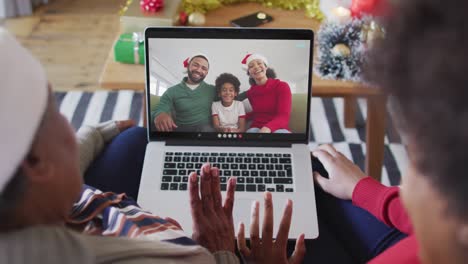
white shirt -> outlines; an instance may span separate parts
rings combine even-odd
[[[219,119],[220,123],[220,127],[225,128],[231,128],[238,129],[238,125],[239,117],[245,117],[245,113],[244,104],[240,101],[234,100],[231,106],[227,107],[223,106],[221,101],[213,102],[212,107],[212,114],[213,116],[217,115]]]
[[[199,87],[200,83],[196,84],[188,84],[187,82],[185,83],[187,86],[188,87],[192,90],[194,90]]]

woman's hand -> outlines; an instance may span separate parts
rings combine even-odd
[[[289,260],[287,257],[287,246],[289,229],[291,224],[292,212],[293,208],[292,201],[288,199],[276,238],[276,240],[273,239],[273,206],[271,193],[267,192],[265,194],[265,203],[264,216],[262,228],[262,236],[260,239],[259,228],[259,204],[256,200],[253,205],[252,210],[250,230],[251,247],[249,249],[246,245],[244,230],[245,228],[243,223],[241,223],[238,231],[237,240],[239,250],[243,256],[247,263],[293,263],[291,264],[301,263],[305,254],[305,250],[304,234],[300,235],[296,242],[295,250]]]
[[[360,169],[360,168],[353,163],[342,154],[336,150],[333,146],[326,144],[328,145],[322,145],[316,150],[312,152],[312,155],[318,158],[322,163],[325,169],[327,170],[329,177],[328,179],[324,177],[317,172],[314,172],[314,179],[321,187],[325,191],[338,198],[348,200],[352,199],[352,195],[355,187],[360,180],[366,176]]]
[[[115,121],[116,125],[120,132],[122,132],[127,129],[136,125],[135,121],[130,119],[131,120],[123,120]]]
[[[230,178],[228,182],[226,198],[223,206],[220,188],[219,168],[211,168],[210,164],[205,164],[201,170],[200,185],[198,182],[197,173],[191,173],[189,183],[191,211],[193,222],[193,233],[192,238],[202,246],[206,248],[213,253],[219,251],[226,251],[235,252],[235,238],[232,211],[233,211],[234,197],[236,183],[235,178]]]

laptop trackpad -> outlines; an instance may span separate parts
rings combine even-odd
[[[245,234],[246,238],[250,238],[250,228],[252,208],[253,203],[256,199],[242,198],[235,198],[234,210],[233,214],[235,230],[236,234],[237,234],[240,222],[243,222],[245,227]],[[259,224],[260,230],[259,228],[260,235],[263,221],[264,209],[264,203],[263,194],[258,197],[257,201],[259,202]],[[276,219],[278,212],[274,212],[275,218],[274,225],[275,233],[276,235],[277,222],[281,219]],[[274,209],[277,209],[275,205],[274,203]],[[282,215],[282,209],[280,213]],[[283,203],[280,204],[283,205]]]

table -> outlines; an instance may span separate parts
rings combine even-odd
[[[357,105],[356,98],[361,97],[366,98],[367,102],[366,141],[366,154],[365,169],[367,174],[380,181],[384,154],[384,140],[386,116],[386,98],[378,88],[368,86],[358,83],[329,80],[325,80],[313,74],[313,96],[320,97],[345,97],[345,127],[350,128],[355,126],[355,113]],[[236,18],[261,10],[273,16],[274,20],[270,23],[263,25],[263,27],[276,28],[306,28],[313,29],[316,33],[320,23],[314,19],[306,18],[304,10],[287,11],[276,9],[268,8],[256,3],[241,3],[222,7],[210,12],[206,16],[206,26],[222,27],[229,26],[229,21]],[[123,64],[115,62],[112,48],[106,61],[99,81],[102,88],[111,89],[131,89],[139,91],[144,91],[145,87],[145,71],[144,66],[140,65]]]

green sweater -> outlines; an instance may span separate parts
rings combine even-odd
[[[176,85],[171,87],[161,96],[160,101],[153,112],[151,117],[155,117],[164,112],[169,114],[173,113],[176,125],[186,125],[190,126],[211,123],[211,106],[214,100],[217,98],[216,93],[216,88],[212,85],[210,85],[202,81],[196,89],[192,90],[185,83],[186,77],[182,82]]]

